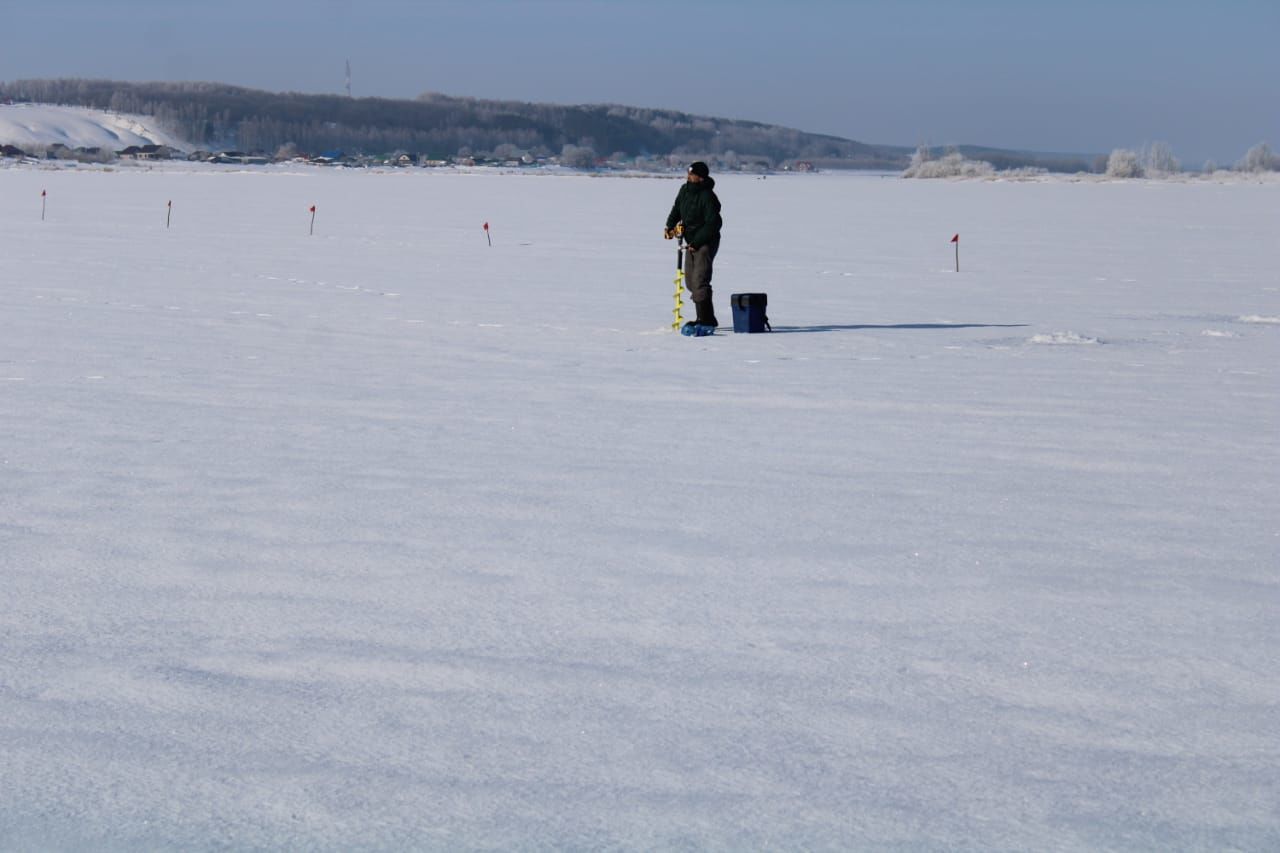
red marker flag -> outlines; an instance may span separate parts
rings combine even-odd
[[[486,235],[487,242],[490,247],[492,246],[492,242],[491,237],[489,232],[490,228],[489,224],[487,221],[483,223],[483,229]]]
[[[309,230],[309,235],[314,235],[314,226],[316,211],[316,205],[313,204],[310,208],[311,218]]]
[[[953,237],[950,242],[954,243],[958,243],[959,237],[958,233],[953,236]]]

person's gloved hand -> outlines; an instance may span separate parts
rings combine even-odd
[[[676,234],[676,230],[672,228],[664,228],[663,233],[664,239],[670,240],[677,236]]]

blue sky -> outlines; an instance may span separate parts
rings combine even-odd
[[[1280,5],[1276,0],[1218,0],[1214,2],[949,0],[740,2],[647,0],[470,0],[445,3],[384,0],[228,0],[199,4],[174,0],[59,0],[56,5],[0,0],[0,79],[67,76],[141,80],[209,80],[271,90],[342,92],[345,62],[350,59],[356,96],[412,97],[425,91],[476,97],[564,103],[624,103],[774,123],[871,142],[906,145],[963,143],[1041,150],[1097,152],[1165,140],[1185,164],[1232,163],[1257,141],[1280,147]]]

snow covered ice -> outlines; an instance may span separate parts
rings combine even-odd
[[[723,332],[694,340],[669,330],[675,252],[660,231],[680,179],[270,169],[252,173],[182,166],[142,170],[0,169],[0,844],[4,849],[1246,849],[1280,848],[1280,450],[1280,273],[1274,231],[1280,183],[920,182],[852,176],[718,177],[727,227],[714,281]],[[768,292],[773,334],[728,333],[732,292]],[[950,235],[959,231],[961,272],[954,272]]]

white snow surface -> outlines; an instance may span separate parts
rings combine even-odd
[[[76,107],[35,104],[0,104],[0,143],[27,149],[60,143],[72,148],[90,148],[97,147],[118,150],[134,145],[161,144],[179,148],[187,147],[184,142],[172,134],[159,129],[152,118]]]
[[[679,180],[270,169],[255,173],[189,168],[0,171],[0,849],[361,849],[1270,850],[1280,848],[1280,326],[1275,184],[917,182],[842,175],[720,179],[726,226],[714,284],[722,332],[699,340],[669,332],[675,252],[659,235]],[[732,292],[768,292],[771,335],[729,332]],[[962,233],[959,274],[948,240]]]

